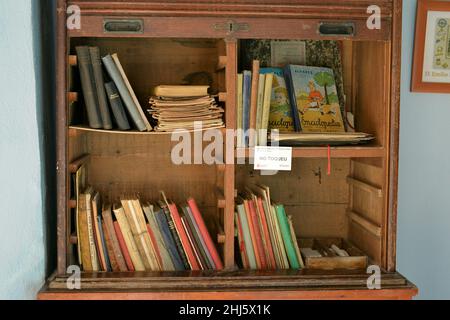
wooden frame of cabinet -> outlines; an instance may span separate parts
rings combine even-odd
[[[38,296],[42,299],[315,299],[408,299],[417,294],[417,288],[396,272],[396,240],[401,44],[402,0],[348,0],[342,1],[286,0],[280,1],[266,0],[252,1],[236,0],[220,2],[201,0],[158,1],[148,0],[119,1],[57,0],[57,171],[58,263],[57,270]],[[351,271],[240,271],[234,269],[234,200],[236,189],[253,178],[249,167],[232,164],[218,165],[206,170],[215,178],[205,183],[219,189],[206,205],[216,208],[224,228],[218,233],[218,242],[222,244],[226,270],[222,272],[142,273],[120,274],[84,274],[82,278],[82,291],[66,290],[67,268],[71,260],[70,248],[76,243],[76,235],[70,234],[70,211],[74,204],[70,197],[70,173],[82,163],[92,161],[85,154],[91,153],[98,169],[102,151],[109,160],[100,164],[107,167],[113,156],[102,145],[111,140],[115,148],[133,141],[145,147],[155,146],[163,148],[166,137],[152,133],[101,133],[69,125],[68,105],[79,97],[76,93],[70,91],[69,68],[74,64],[73,43],[81,42],[108,43],[108,38],[118,42],[117,47],[134,46],[150,41],[158,47],[158,39],[216,39],[217,59],[225,68],[218,81],[219,95],[226,108],[226,129],[235,129],[236,82],[239,62],[238,45],[245,39],[301,39],[342,41],[348,62],[347,67],[352,76],[348,84],[352,105],[364,104],[357,117],[361,128],[375,134],[376,142],[368,146],[332,147],[331,152],[335,170],[344,172],[345,176],[336,177],[338,185],[326,185],[324,194],[348,184],[348,190],[343,193],[347,199],[348,209],[341,204],[336,215],[339,222],[348,219],[348,225],[339,230],[331,229],[331,233],[344,234],[360,243],[382,270],[382,290],[367,290],[367,273]],[[142,32],[131,34],[127,33],[107,34],[104,29],[104,18],[141,20],[144,27]],[[294,148],[293,157],[304,165],[320,165],[328,151],[326,147]],[[321,35],[317,28],[321,22],[334,23],[353,23],[355,34],[339,35]],[[82,29],[66,30],[67,9],[71,4],[81,8]],[[374,4],[380,6],[382,29],[369,30],[366,26],[368,16],[367,7]],[[367,199],[378,208],[374,217],[355,212],[355,208]],[[106,174],[96,178],[99,185],[111,177]],[[235,150],[234,141],[225,141],[226,148]],[[322,221],[310,222],[314,229],[320,229]],[[289,187],[294,177],[294,173],[286,178]],[[141,77],[146,86],[154,83]],[[198,182],[193,176],[191,184]],[[245,150],[248,157],[252,150]]]

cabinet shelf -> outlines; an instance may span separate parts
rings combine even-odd
[[[385,148],[381,146],[373,145],[369,145],[367,146],[347,146],[331,147],[331,158],[380,158],[385,156]],[[293,147],[293,152],[292,154],[293,158],[328,158],[328,147],[319,147]],[[246,158],[253,158],[254,152],[254,148],[245,148],[244,150],[239,147],[236,151],[237,155],[244,154]]]

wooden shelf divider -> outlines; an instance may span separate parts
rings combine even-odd
[[[360,214],[350,209],[348,211],[347,209],[347,214],[350,219],[358,224],[368,231],[373,235],[377,237],[381,237],[382,235],[382,228],[376,224],[364,217]]]
[[[352,177],[347,177],[347,183],[362,190],[375,194],[376,196],[380,198],[383,197],[383,192],[381,188],[377,187]]]

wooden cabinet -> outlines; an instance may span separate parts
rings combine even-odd
[[[401,0],[372,0],[318,1],[312,0],[154,1],[137,0],[125,1],[58,0],[57,51],[57,85],[58,269],[39,295],[41,299],[67,298],[200,299],[293,299],[340,298],[409,299],[417,293],[417,288],[396,272],[396,237],[401,37]],[[76,66],[75,47],[80,44],[99,46],[103,54],[117,52],[142,105],[147,105],[151,87],[160,84],[178,84],[194,73],[201,71],[210,75],[211,86],[224,105],[227,129],[235,129],[237,74],[241,65],[239,47],[249,39],[337,40],[341,47],[347,108],[354,113],[357,130],[374,134],[377,140],[367,146],[331,147],[331,175],[326,175],[328,148],[319,146],[294,148],[293,172],[264,177],[247,165],[229,164],[219,165],[173,165],[169,154],[173,144],[168,134],[103,132],[72,124],[72,119],[77,111]],[[218,221],[217,235],[226,269],[221,272],[82,274],[82,290],[71,291],[66,288],[67,267],[74,263],[76,236],[73,224],[73,201],[71,197],[71,173],[82,163],[87,163],[89,183],[113,200],[125,192],[135,192],[148,199],[156,198],[158,190],[165,190],[177,202],[192,196],[199,200],[203,212]],[[271,186],[273,198],[287,206],[301,235],[305,237],[329,237],[342,238],[354,244],[369,257],[371,264],[381,266],[381,290],[368,290],[366,271],[332,270],[246,271],[236,270],[234,252],[234,191],[255,180]],[[74,5],[81,9],[81,29],[66,29],[67,8]],[[381,10],[381,29],[369,29],[367,7],[376,4]],[[233,141],[227,140],[224,144],[235,153]],[[248,157],[253,152],[245,149]]]

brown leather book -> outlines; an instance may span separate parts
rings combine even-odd
[[[251,93],[250,116],[250,129],[249,140],[249,146],[253,148],[256,144],[256,135],[254,130],[256,130],[257,118],[257,105],[258,99],[259,83],[260,67],[260,63],[258,60],[254,60],[253,63],[252,80]]]
[[[124,272],[128,271],[128,269],[116,235],[114,224],[112,216],[112,209],[111,205],[105,205],[103,209],[102,215],[104,222],[104,226],[106,230],[106,235],[105,233],[107,243],[108,253],[111,260],[111,255],[113,256],[116,263],[111,262],[112,269],[116,272]]]
[[[93,268],[90,249],[89,233],[88,222],[88,202],[90,202],[91,194],[93,190],[89,188],[83,193],[79,194],[78,205],[78,215],[77,219],[78,223],[78,241],[79,251],[81,255],[81,262],[83,270],[87,272],[92,272]]]

